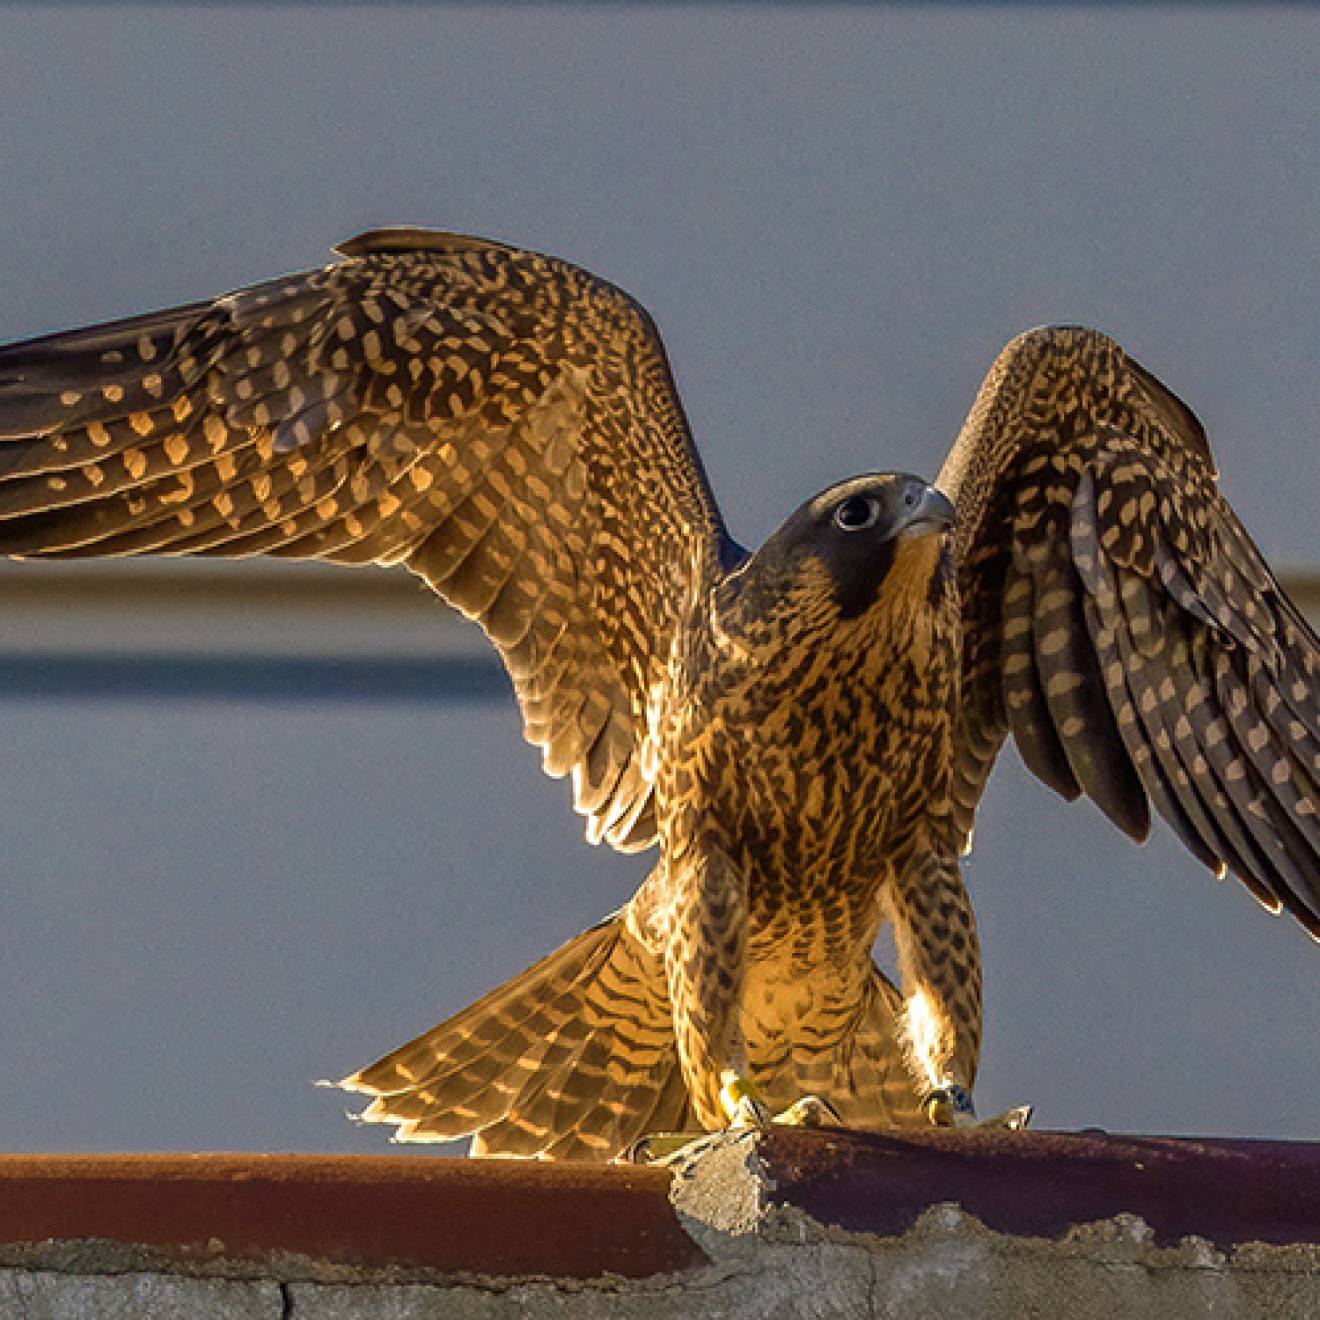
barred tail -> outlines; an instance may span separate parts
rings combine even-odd
[[[472,1135],[472,1154],[603,1160],[618,1155],[644,1133],[692,1127],[687,1094],[680,1072],[663,966],[628,931],[619,913],[580,935],[454,1017],[338,1084],[343,1088],[376,1097],[360,1117],[365,1121],[397,1124],[396,1141],[444,1141]]]
[[[754,1076],[771,1110],[781,1110],[807,1094],[828,1100],[845,1126],[869,1131],[924,1121],[913,1078],[907,1065],[899,1027],[903,1006],[901,995],[875,963],[860,985],[854,980],[818,981],[814,1001],[808,1001],[789,1030],[783,1021],[776,1023],[775,1038],[753,1043]]]
[[[899,1026],[903,1009],[902,995],[874,962],[859,1008],[856,1028],[851,1038],[835,1056],[834,1091],[841,1101],[836,1106],[845,1125],[869,1129],[926,1122],[912,1074],[907,1064]]]
[[[753,1081],[770,1111],[779,1113],[809,1095],[828,1101],[845,1126],[869,1131],[925,1121],[900,1034],[903,997],[873,961],[861,974],[823,967],[794,980],[775,967],[763,971],[750,983],[742,1021]]]

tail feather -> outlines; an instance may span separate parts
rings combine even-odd
[[[607,1082],[596,1102],[598,1110],[592,1132],[584,1135],[580,1123],[563,1107],[556,1113],[554,1125],[568,1133],[541,1152],[550,1159],[588,1159],[601,1157],[593,1142],[623,1153],[644,1135],[665,1132],[697,1132],[701,1128],[692,1111],[689,1095],[677,1061],[676,1050],[671,1039],[664,1050],[656,1052],[649,1070],[626,1077],[612,1056],[605,1052]],[[595,1059],[586,1061],[589,1067]]]
[[[696,1132],[701,1129],[692,1112],[687,1089],[675,1060],[659,1066],[635,1087],[619,1093],[606,1103],[615,1119],[614,1123],[601,1122],[589,1132],[574,1127],[536,1153],[550,1159],[600,1159],[602,1150],[607,1148],[618,1154],[625,1153],[638,1139],[650,1133]],[[487,1136],[495,1137],[497,1128],[474,1138],[473,1154],[491,1153],[484,1142]],[[502,1148],[505,1153],[513,1153],[507,1145]]]
[[[590,976],[608,954],[608,944],[600,936],[611,929],[615,917],[583,932],[521,974],[500,986],[449,1019],[339,1083],[343,1088],[383,1096],[409,1093],[490,1057],[493,1051],[504,1052],[502,1048],[511,1037],[526,1036],[545,1041],[544,1024],[531,1021],[564,996],[580,978]]]
[[[856,1028],[844,1046],[836,1053],[833,1088],[840,1117],[846,1125],[870,1128],[924,1122],[919,1099],[903,1053],[898,1025],[902,1009],[901,994],[875,964],[862,998]]]
[[[630,959],[617,957],[604,964],[596,983],[581,1004],[572,1033],[562,1037],[542,1056],[538,1078],[519,1091],[514,1108],[501,1122],[483,1131],[474,1150],[515,1154],[543,1154],[556,1158],[607,1159],[625,1149],[642,1134],[662,1089],[671,1078],[685,1099],[686,1090],[679,1071],[670,1013],[658,967],[650,982],[634,976]]]
[[[647,1130],[653,1118],[685,1115],[687,1098],[679,1068],[663,966],[628,931],[620,913],[576,938],[460,1013],[340,1083],[343,1088],[376,1097],[360,1118],[396,1124],[398,1140],[439,1141],[473,1135],[473,1154],[543,1155],[601,1160],[617,1155]]]
[[[594,1099],[596,1079],[590,1069],[591,1041],[584,1027],[546,1052],[535,1075],[512,1094],[510,1111],[498,1122],[483,1130],[480,1137],[482,1149],[517,1155],[537,1154],[560,1133],[572,1131],[579,1116],[562,1114],[562,1098],[567,1094],[576,1094],[589,1104]]]
[[[753,1078],[770,1110],[781,1111],[808,1094],[828,1100],[846,1125],[871,1130],[917,1120],[919,1107],[901,1046],[897,1020],[903,1003],[898,992],[873,962],[865,979],[820,977],[766,991],[760,1013],[744,1017]]]
[[[582,1047],[587,1026],[576,1014],[578,994],[573,984],[549,1002],[539,1005],[513,1028],[457,1038],[447,1022],[405,1048],[421,1045],[434,1053],[434,1066],[406,1089],[383,1094],[360,1117],[365,1121],[408,1121],[416,1125],[402,1139],[450,1140],[467,1130],[450,1133],[436,1109],[442,1095],[445,1108],[461,1122],[495,1092],[524,1098],[538,1091],[568,1055],[575,1055]],[[450,1040],[457,1040],[452,1055],[444,1054]],[[581,974],[589,976],[592,968],[589,962]],[[533,997],[536,988],[529,986],[526,993]]]
[[[648,1133],[693,1131],[699,1128],[691,1103],[690,1096],[680,1070],[674,1069],[661,1084],[655,1097],[654,1105],[649,1114],[638,1126],[630,1142]]]
[[[646,1133],[694,1130],[698,1127],[680,1069],[663,965],[630,934],[621,914],[614,915],[440,1025],[339,1084],[375,1098],[360,1117],[365,1121],[395,1124],[397,1141],[446,1141],[471,1135],[473,1154],[602,1160],[618,1156]],[[786,1034],[782,1023],[752,1045],[754,1076],[771,1108],[785,1108],[806,1093],[828,1098],[845,1124],[869,1129],[921,1121],[920,1104],[902,1054],[898,1024],[903,1005],[896,989],[875,965],[860,994],[841,983],[830,995],[834,1002],[852,1003],[852,1012],[805,1013]]]
[[[617,1125],[617,1113],[603,1093],[604,1066],[608,1051],[602,1036],[593,1036],[581,1042],[579,1047],[539,1089],[529,1104],[525,1094],[519,1096],[516,1109],[499,1124],[482,1132],[480,1145],[482,1150],[521,1155],[544,1154],[556,1158],[606,1160],[621,1152],[622,1145],[613,1138]]]
[[[624,1149],[640,1136],[642,1126],[654,1108],[657,1095],[667,1078],[674,1075],[682,1085],[673,1033],[670,1027],[663,1051],[630,1048],[621,1056],[604,1037],[595,1037],[589,1043],[579,1065],[584,1073],[596,1079],[597,1091],[591,1102],[596,1110],[596,1135],[616,1150]],[[552,1126],[560,1130],[580,1130],[582,1121],[584,1101],[583,1094],[565,1090],[559,1094],[553,1113]]]

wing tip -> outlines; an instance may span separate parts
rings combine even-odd
[[[518,250],[509,245],[477,236],[411,226],[385,226],[366,230],[335,245],[332,250],[339,255],[350,258],[389,253],[412,252],[429,252],[452,253],[470,251],[493,251],[510,252]]]
[[[1139,846],[1146,844],[1151,836],[1152,822],[1148,804],[1146,811],[1139,817],[1126,816],[1107,809],[1102,804],[1102,809],[1107,818],[1114,824],[1130,839]],[[1227,870],[1221,862],[1218,868],[1212,867],[1220,879]]]

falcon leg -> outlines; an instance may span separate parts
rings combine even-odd
[[[804,1095],[783,1111],[772,1115],[759,1095],[753,1083],[728,1068],[722,1076],[721,1103],[731,1127],[764,1127],[771,1123],[788,1126],[815,1127],[830,1122],[841,1123],[839,1114],[828,1100],[816,1095]]]
[[[977,1122],[971,1096],[979,1052],[982,1006],[980,956],[974,917],[957,860],[929,853],[899,868],[889,898],[890,915],[894,925],[905,1006],[900,1026],[908,1062],[929,1121],[940,1126],[965,1126]]]
[[[684,1152],[683,1159],[715,1137],[762,1128],[771,1118],[748,1075],[743,1042],[738,1026],[745,975],[747,905],[744,880],[723,853],[714,851],[679,866],[668,858],[633,900],[630,917],[643,941],[663,957],[680,1067],[694,1116],[701,1126],[698,1131],[649,1133],[637,1140],[623,1158],[640,1163],[670,1162]]]
[[[748,1077],[744,1048],[738,1023],[745,977],[747,902],[745,882],[725,855],[713,851],[670,879],[676,894],[668,915],[665,962],[680,1063],[697,1119],[708,1131],[730,1124],[763,1126],[770,1116]]]
[[[771,1121],[771,1115],[752,1082],[733,1068],[726,1068],[721,1072],[720,1103],[730,1127],[764,1127]]]
[[[698,1133],[656,1133],[642,1138],[628,1155],[635,1161],[653,1162],[672,1159],[678,1151],[734,1133],[766,1128],[773,1122],[813,1127],[839,1118],[827,1101],[813,1096],[804,1097],[780,1115],[772,1115],[749,1076],[740,1021],[746,966],[747,898],[744,880],[725,855],[715,850],[683,871],[668,876],[669,903],[664,904],[663,948],[680,1063],[696,1117],[705,1131]]]

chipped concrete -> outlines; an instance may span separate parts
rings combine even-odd
[[[145,1317],[186,1317],[190,1320],[269,1320],[285,1314],[279,1281],[220,1280],[161,1274],[86,1275],[30,1270],[4,1270],[0,1272],[0,1315],[19,1320],[141,1320]]]
[[[356,1282],[279,1281],[136,1273],[101,1276],[18,1268],[0,1272],[0,1314],[28,1320],[114,1320],[172,1316],[201,1320],[237,1317],[254,1320],[342,1320],[376,1316],[386,1320],[505,1320],[510,1317],[572,1317],[576,1320],[647,1320],[683,1316],[794,1320],[835,1316],[930,1320],[953,1316],[1001,1320],[1066,1315],[1072,1320],[1215,1318],[1274,1320],[1320,1316],[1320,1255],[1314,1247],[1243,1247],[1227,1255],[1194,1238],[1174,1248],[1154,1247],[1145,1224],[1129,1219],[1087,1226],[1062,1242],[1014,1238],[992,1232],[954,1206],[935,1206],[903,1237],[886,1239],[831,1230],[790,1207],[768,1205],[743,1231],[701,1230],[712,1265],[689,1275],[653,1281],[384,1283],[365,1270]],[[74,1268],[77,1254],[63,1250],[64,1270]]]
[[[956,1204],[931,1205],[908,1232],[896,1237],[850,1232],[820,1223],[794,1205],[778,1202],[772,1171],[762,1165],[758,1141],[744,1137],[714,1144],[701,1158],[676,1171],[673,1199],[681,1219],[734,1291],[729,1302],[717,1290],[707,1295],[717,1306],[700,1314],[760,1314],[788,1317],[848,1315],[927,1320],[951,1316],[1003,1320],[1067,1315],[1070,1319],[1245,1317],[1273,1320],[1320,1317],[1320,1246],[1245,1243],[1227,1252],[1198,1237],[1186,1237],[1175,1247],[1160,1247],[1149,1224],[1127,1213],[1075,1227],[1059,1240],[994,1233]]]

